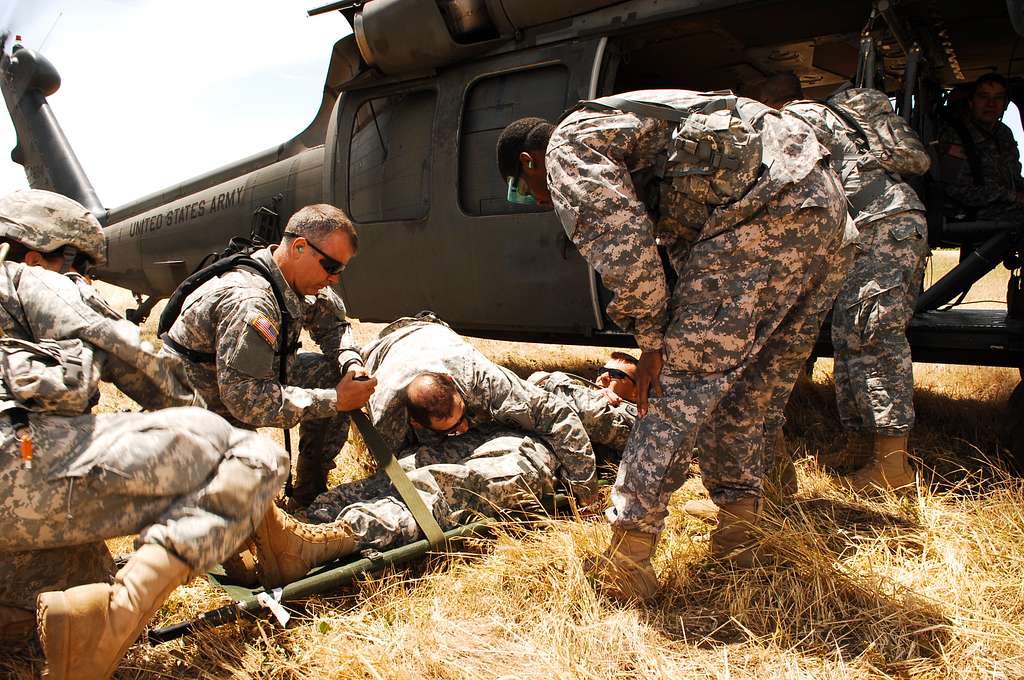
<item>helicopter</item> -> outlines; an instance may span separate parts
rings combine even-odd
[[[771,0],[343,0],[308,10],[311,17],[340,11],[353,30],[333,45],[319,109],[305,129],[277,146],[114,208],[103,205],[46,103],[60,85],[57,70],[43,55],[18,45],[0,55],[0,85],[19,139],[11,157],[25,167],[31,186],[59,191],[81,202],[100,218],[108,239],[108,263],[98,278],[135,292],[140,305],[129,316],[139,322],[189,274],[236,236],[276,241],[289,216],[304,205],[326,201],[343,209],[358,227],[361,248],[338,287],[350,314],[364,321],[386,321],[429,308],[463,334],[496,338],[612,346],[633,343],[604,314],[610,293],[565,236],[555,214],[538,207],[510,204],[493,156],[497,136],[508,122],[531,114],[553,120],[578,101],[641,88],[742,91],[750,83],[777,72],[795,71],[809,96],[822,99],[848,80],[885,91],[927,145],[937,137],[938,118],[951,90],[993,70],[1012,78],[1023,74],[1016,47],[1024,27],[1024,0],[850,0],[846,2]],[[962,263],[924,292],[909,331],[915,361],[1024,367],[1024,312],[1016,295],[1007,310],[947,309],[983,274],[1004,262],[1011,268],[1011,289],[1018,279],[1021,225],[949,222],[941,212],[940,182],[933,172],[916,186],[927,205],[931,245],[962,247]],[[1024,88],[1014,86],[1010,97],[1024,105]],[[829,355],[828,334],[824,332],[817,353]]]

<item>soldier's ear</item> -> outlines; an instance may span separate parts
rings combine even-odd
[[[522,170],[532,170],[534,167],[534,163],[532,157],[529,152],[523,151],[519,153],[519,159]]]

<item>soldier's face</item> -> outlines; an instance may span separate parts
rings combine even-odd
[[[1006,89],[998,83],[992,82],[986,82],[978,86],[970,102],[970,111],[973,119],[982,125],[991,126],[1000,120],[1008,104],[1008,97]]]
[[[336,284],[340,278],[340,273],[329,273],[324,267],[325,256],[339,263],[347,265],[355,253],[349,236],[341,231],[335,231],[314,246],[303,239],[295,239],[296,259],[295,275],[292,284],[297,293],[301,295],[314,295],[326,286]]]
[[[470,428],[470,423],[466,413],[465,404],[460,395],[456,395],[454,408],[451,414],[445,419],[432,419],[430,429],[439,434],[446,436],[457,436],[465,433]]]
[[[635,368],[632,364],[615,359],[609,359],[605,364],[604,368],[596,380],[597,384],[604,388],[609,388],[622,399],[632,402],[636,401]]]

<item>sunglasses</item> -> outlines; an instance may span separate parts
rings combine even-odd
[[[635,379],[631,376],[622,370],[610,367],[603,367],[600,373],[607,373],[612,379],[627,380],[635,384]]]
[[[508,189],[506,199],[509,203],[520,205],[534,205],[536,202],[529,190],[519,178],[510,176],[508,178]]]
[[[452,437],[457,436],[460,434],[458,430],[465,422],[467,429],[472,427],[473,424],[467,412],[464,408],[462,416],[453,426],[445,430],[434,430],[438,435],[446,437]]]
[[[346,267],[346,264],[334,259],[307,239],[306,242],[310,247],[322,257],[319,261],[321,266],[327,274],[332,276],[341,274]]]

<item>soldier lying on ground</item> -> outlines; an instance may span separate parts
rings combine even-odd
[[[378,338],[363,350],[367,367],[380,382],[370,402],[370,416],[387,443],[393,448],[427,507],[444,530],[458,526],[474,515],[493,515],[497,510],[520,507],[527,500],[550,494],[561,482],[579,497],[589,498],[593,494],[596,465],[592,448],[581,420],[565,400],[527,382],[487,359],[446,325],[431,315],[400,319],[382,330]],[[341,526],[350,539],[350,550],[370,548],[382,551],[417,539],[421,533],[412,515],[386,477],[379,473],[371,478],[336,487],[319,496],[305,511],[310,522],[332,522],[331,532]],[[266,553],[280,553],[258,533],[256,537],[258,567],[263,585],[276,586],[300,577],[316,564],[301,560],[282,560]]]
[[[220,562],[264,520],[286,550],[299,551],[305,534],[284,536],[286,529],[269,505],[286,474],[286,456],[279,446],[253,432],[233,428],[221,417],[200,408],[171,408],[150,413],[88,413],[98,397],[99,380],[108,380],[146,408],[189,405],[197,401],[177,358],[158,355],[139,337],[139,329],[110,310],[86,279],[70,270],[85,263],[103,264],[106,250],[101,225],[80,205],[58,194],[23,190],[0,199],[0,238],[11,244],[11,259],[0,267],[0,376],[3,382],[0,397],[0,473],[5,490],[0,499],[0,551],[21,551],[90,544],[112,537],[137,534],[137,550],[113,579],[38,595],[38,629],[51,679],[107,679],[151,616],[175,587]]]
[[[345,442],[349,427],[346,412],[364,405],[377,381],[367,377],[340,298],[330,286],[336,285],[345,266],[355,254],[358,244],[355,229],[341,210],[329,205],[312,205],[299,210],[287,222],[281,244],[259,250],[251,256],[269,272],[270,280],[249,266],[240,266],[208,281],[186,298],[179,316],[164,337],[164,351],[183,357],[189,379],[212,410],[240,428],[300,426],[296,481],[291,495],[295,505],[304,506],[326,488],[327,475]],[[297,352],[302,328],[307,329],[324,354]],[[277,303],[275,288],[284,301],[284,310]],[[284,315],[288,318],[286,338],[282,334]],[[287,371],[282,371],[281,361],[285,359]]]
[[[617,464],[636,419],[636,387],[635,383],[636,359],[624,352],[613,352],[593,384],[578,376],[561,372],[536,372],[528,378],[529,382],[563,398],[580,418],[594,448],[599,462]]]
[[[608,514],[613,534],[600,575],[612,593],[637,600],[652,597],[659,586],[651,562],[672,493],[684,483],[695,443],[701,447],[700,467],[713,499],[724,509],[711,536],[712,554],[746,566],[756,557],[750,524],[758,522],[764,470],[762,432],[767,403],[775,387],[789,379],[781,367],[802,351],[789,341],[799,327],[829,304],[837,291],[828,274],[842,266],[840,252],[856,236],[839,182],[825,162],[827,153],[804,122],[731,94],[652,89],[582,103],[555,125],[535,117],[512,122],[500,135],[496,150],[500,175],[507,180],[509,201],[531,200],[554,208],[568,236],[614,294],[606,312],[621,328],[633,334],[642,352],[637,371],[638,422],[620,464]],[[670,291],[657,246],[663,245],[679,278]]]

